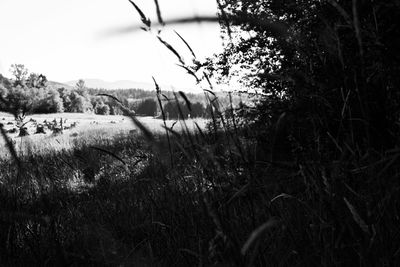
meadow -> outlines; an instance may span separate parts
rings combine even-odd
[[[78,126],[61,134],[32,135],[12,138],[16,140],[17,157],[0,157],[0,228],[0,263],[4,266],[271,266],[351,266],[362,260],[380,261],[384,264],[397,262],[398,241],[398,187],[388,187],[383,182],[386,176],[395,179],[399,174],[397,150],[388,153],[376,162],[376,154],[366,155],[361,159],[351,154],[328,155],[316,154],[312,147],[301,147],[293,139],[288,147],[279,131],[236,116],[236,112],[221,112],[215,109],[215,116],[209,121],[199,120],[205,127],[189,126],[196,121],[164,121],[175,130],[164,131],[163,120],[130,116],[123,117],[65,114],[35,115],[33,120],[42,121],[63,116],[72,122],[79,121]],[[373,199],[379,199],[378,204],[365,210],[360,208],[365,203],[372,203]],[[286,124],[285,118],[280,118],[279,127]],[[373,174],[377,174],[378,180],[367,179]],[[366,221],[375,217],[380,219],[376,222]],[[22,146],[18,150],[18,140],[22,140]],[[76,131],[79,136],[70,136]],[[381,187],[373,186],[378,181]]]
[[[0,225],[7,230],[0,235],[0,263],[7,266],[23,266],[27,264],[38,266],[80,265],[91,266],[155,266],[192,264],[198,260],[193,255],[192,241],[198,242],[202,249],[206,249],[208,243],[196,239],[204,234],[211,238],[213,234],[212,220],[206,216],[213,208],[202,209],[205,199],[203,193],[214,191],[228,181],[219,180],[229,173],[221,160],[215,161],[219,153],[214,153],[214,138],[222,138],[219,144],[232,146],[229,141],[219,134],[211,135],[206,126],[206,120],[196,120],[196,127],[193,120],[177,121],[166,121],[149,118],[138,118],[152,133],[152,140],[144,135],[129,121],[129,117],[115,116],[99,116],[83,114],[49,114],[32,116],[25,119],[40,122],[61,117],[73,123],[78,122],[77,127],[62,134],[35,134],[23,137],[11,136],[18,151],[18,158],[4,157],[0,158],[0,195],[3,202],[0,215]],[[204,165],[209,165],[215,169],[206,168],[215,176],[215,181],[207,179],[201,174]],[[14,119],[3,113],[5,126]],[[160,122],[175,129],[166,133]],[[78,136],[70,136],[77,131]],[[4,146],[2,151],[8,151]]]
[[[130,135],[128,134],[136,135],[140,130],[127,117],[116,115],[101,115],[82,113],[54,113],[52,114],[40,114],[30,115],[25,118],[27,128],[29,135],[27,136],[19,137],[19,131],[12,133],[8,133],[8,135],[14,143],[17,152],[22,156],[28,153],[39,154],[47,153],[52,151],[69,150],[79,144],[94,145],[105,140],[111,140],[117,136]],[[165,120],[165,125],[163,120],[150,117],[138,117],[139,121],[148,129],[153,133],[160,134],[165,133],[165,127],[172,128],[174,131],[181,132],[184,126],[181,121],[175,120]],[[52,130],[46,128],[44,133],[36,134],[36,125],[57,121],[58,124],[61,119],[65,129],[62,133],[54,134]],[[7,131],[17,127],[14,117],[11,114],[0,112],[0,122],[4,124],[4,129]],[[196,122],[201,129],[205,129],[207,119],[197,118],[190,120],[186,120],[185,124],[190,131],[195,131],[197,126],[194,123]],[[0,146],[1,148],[0,157],[5,158],[10,158],[9,152],[5,147],[4,139],[0,139]],[[71,125],[77,125],[72,128]]]

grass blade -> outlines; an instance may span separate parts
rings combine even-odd
[[[185,64],[184,61],[180,55],[169,43],[164,40],[159,36],[157,36],[158,40],[165,46],[178,58],[179,62],[182,62],[180,63]]]
[[[119,99],[114,96],[108,94],[102,93],[100,94],[96,94],[96,96],[105,96],[113,99],[119,103],[122,104],[122,103]]]
[[[184,65],[177,64],[177,66],[178,66],[186,70],[188,73],[189,74],[195,78],[197,83],[198,83],[202,82],[200,80],[194,72],[186,66]]]
[[[180,95],[184,100],[190,112],[191,111],[192,111],[191,107],[191,103],[187,97],[184,92],[180,91],[178,92]]]
[[[171,133],[179,139],[181,139],[182,136],[176,131],[172,129],[173,127],[174,126],[170,127],[166,126],[167,125],[162,125],[163,128],[167,131]]]
[[[215,97],[216,97],[216,94],[210,90],[206,89],[204,89],[202,90],[211,94]]]
[[[203,71],[203,75],[207,82],[211,90],[213,90],[214,89],[212,84],[210,80],[208,75],[204,72]]]
[[[205,138],[205,135],[203,131],[200,126],[199,126],[197,122],[194,122],[195,125],[200,134],[203,139]]]
[[[345,198],[344,199],[344,200],[353,217],[354,220],[365,233],[369,234],[369,230],[367,225],[363,219],[361,217],[353,205]]]
[[[94,149],[109,155],[113,157],[121,162],[125,165],[126,165],[125,161],[121,158],[115,154],[107,150],[94,146],[90,146],[90,148]]]
[[[333,6],[346,21],[349,25],[352,25],[352,21],[350,16],[345,10],[342,6],[340,6],[338,2],[335,0],[327,0],[328,3]]]
[[[11,155],[17,163],[18,167],[21,167],[21,161],[20,161],[16,151],[13,143],[11,140],[8,136],[4,128],[3,124],[0,124],[0,131],[2,136],[6,143],[6,147],[7,147]]]
[[[148,27],[150,28],[151,24],[150,18],[149,20],[142,11],[133,1],[129,0],[128,0],[133,6],[136,10],[140,16],[141,17],[141,21]]]
[[[161,90],[159,85],[155,79],[156,78],[152,77],[156,90],[156,93],[159,94],[161,93]]]
[[[156,6],[156,10],[158,21],[160,25],[164,26],[165,24],[162,18],[161,11],[158,1],[159,0],[154,0],[155,6]]]
[[[174,30],[174,31],[178,36],[184,43],[186,46],[190,51],[193,57],[196,58],[196,56],[192,48],[191,47],[187,42],[178,32]]]
[[[162,94],[162,95],[166,101],[170,101],[170,99],[164,94]]]
[[[243,246],[241,250],[242,255],[248,254],[247,253],[251,246],[259,240],[265,232],[267,230],[271,228],[276,226],[279,222],[280,221],[276,218],[271,218],[265,223],[260,226],[253,231]]]

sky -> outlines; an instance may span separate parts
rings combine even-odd
[[[16,63],[25,65],[30,72],[43,73],[49,80],[63,82],[79,79],[102,79],[107,81],[126,80],[151,83],[153,75],[162,84],[178,87],[192,87],[196,82],[180,68],[176,66],[177,60],[168,50],[157,41],[155,33],[151,33],[140,30],[126,31],[125,29],[141,25],[140,18],[128,0],[0,0],[0,73],[10,78],[10,65]],[[190,61],[190,54],[185,46],[173,32],[174,29],[185,38],[200,59],[222,51],[222,44],[218,23],[203,23],[168,26],[162,30],[161,36],[170,43],[186,58]],[[214,16],[217,11],[215,0],[158,0],[164,20],[193,16]],[[154,2],[150,0],[136,0],[135,2],[153,22],[157,22]]]

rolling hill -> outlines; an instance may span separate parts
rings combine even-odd
[[[82,79],[85,81],[86,85],[88,88],[109,89],[139,89],[150,90],[154,90],[154,85],[150,83],[144,83],[136,82],[128,80],[122,80],[110,82],[99,79]],[[75,84],[79,81],[77,80],[73,80],[65,83],[66,84],[70,86],[75,86]]]

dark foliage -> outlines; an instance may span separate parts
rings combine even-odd
[[[245,86],[261,91],[266,97],[262,100],[259,114],[268,114],[274,122],[283,113],[293,117],[293,121],[302,121],[303,125],[314,124],[326,139],[329,132],[340,143],[349,142],[356,146],[376,149],[380,152],[393,146],[397,139],[399,110],[398,105],[400,100],[398,92],[399,80],[397,73],[399,66],[399,55],[397,47],[400,42],[396,21],[392,19],[399,15],[399,6],[393,1],[382,3],[370,1],[290,1],[260,0],[258,1],[223,1],[224,11],[230,19],[230,27],[239,26],[235,34],[226,40],[227,44],[225,52],[218,57],[216,67],[212,63],[209,67],[219,72],[222,77],[240,75]],[[231,66],[239,66],[243,71],[231,72]],[[277,32],[270,24],[279,25],[281,30]],[[262,17],[268,21],[268,25],[258,19]]]
[[[182,102],[172,101],[173,100],[166,102],[163,106],[164,111],[168,119],[177,119],[181,118],[182,119],[202,117],[211,117],[207,114],[206,110],[202,104],[198,102],[191,104],[190,109],[186,102]]]
[[[359,264],[363,266],[399,263],[399,257],[394,248],[399,241],[398,219],[393,211],[398,208],[396,193],[399,188],[397,151],[399,144],[400,95],[398,91],[400,84],[398,73],[400,65],[398,47],[400,41],[398,17],[400,13],[400,5],[395,1],[312,1],[259,0],[255,1],[221,1],[221,17],[227,18],[224,23],[226,50],[207,67],[223,80],[238,76],[247,90],[254,89],[263,95],[252,109],[244,109],[245,117],[257,121],[251,127],[259,145],[258,154],[259,160],[289,169],[293,167],[298,171],[296,177],[283,192],[295,195],[294,199],[316,211],[315,215],[289,215],[283,210],[277,213],[292,227],[287,234],[281,233],[268,241],[278,246],[271,250],[277,254],[286,250],[279,245],[286,238],[291,239],[296,256],[303,265],[321,265],[330,266]],[[280,207],[294,211],[296,205],[280,199],[284,204]],[[263,256],[259,250],[258,259],[272,259],[277,255]],[[390,199],[386,206],[385,211],[381,211],[383,199]],[[385,241],[385,236],[393,236],[393,239]],[[288,196],[284,194],[279,197],[283,199]],[[383,227],[382,220],[388,225]]]
[[[134,109],[137,115],[150,116],[156,116],[157,114],[157,110],[158,110],[156,101],[152,98],[147,98],[149,99],[145,99],[140,102],[139,103],[136,109]]]

